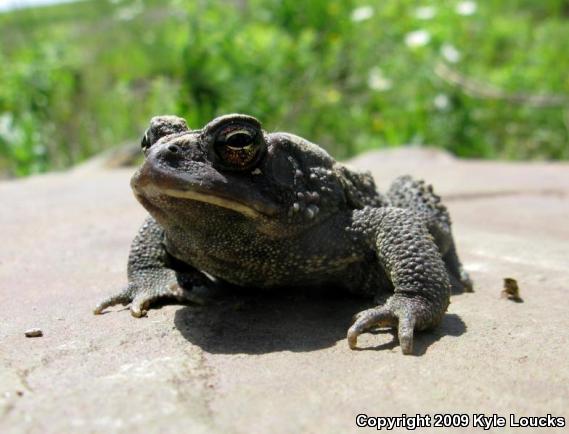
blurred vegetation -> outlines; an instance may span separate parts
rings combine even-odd
[[[186,117],[191,126],[198,127],[220,113],[243,112],[259,117],[267,130],[288,130],[323,145],[336,157],[345,158],[365,150],[404,144],[435,145],[464,157],[519,159],[569,159],[569,0],[435,1],[395,0],[356,1],[324,0],[249,0],[211,1],[97,0],[0,13],[0,174],[18,176],[68,167],[105,148],[140,138],[152,115],[172,113]]]

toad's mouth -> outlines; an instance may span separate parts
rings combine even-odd
[[[157,210],[157,206],[153,198],[163,197],[202,202],[218,207],[234,211],[250,218],[259,218],[265,216],[273,216],[278,213],[279,208],[274,202],[267,198],[245,181],[238,179],[229,179],[224,175],[212,169],[208,170],[205,175],[201,176],[189,173],[174,173],[158,166],[150,166],[145,164],[135,173],[131,180],[131,185],[136,197],[143,206]]]
[[[155,188],[151,189],[145,189],[144,194],[145,199],[162,195],[178,199],[183,199],[196,201],[235,211],[251,218],[258,218],[265,214],[258,211],[257,209],[233,200],[211,194],[206,194],[190,190],[184,190],[166,189]],[[135,194],[138,198],[141,196],[137,191]]]

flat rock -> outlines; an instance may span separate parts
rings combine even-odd
[[[450,208],[459,252],[476,285],[474,293],[455,295],[440,328],[416,335],[416,356],[403,357],[392,333],[367,334],[360,338],[361,351],[350,351],[344,336],[353,314],[368,304],[357,299],[290,294],[218,296],[202,306],[167,305],[149,312],[148,318],[134,319],[125,308],[116,308],[101,316],[93,316],[92,309],[101,298],[126,284],[126,259],[130,242],[146,214],[133,198],[128,184],[132,169],[80,170],[0,183],[0,297],[5,318],[0,330],[0,433],[144,432],[149,433],[192,432],[266,433],[313,432],[342,433],[356,431],[355,418],[360,413],[376,416],[452,413],[569,417],[568,270],[569,165],[558,163],[516,163],[458,160],[434,150],[403,149],[365,154],[351,161],[353,166],[372,171],[380,187],[385,190],[394,177],[407,172],[432,182]],[[516,303],[500,298],[504,277],[517,279],[524,303]],[[27,339],[22,331],[38,327],[45,333],[41,339]]]

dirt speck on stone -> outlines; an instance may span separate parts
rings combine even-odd
[[[501,293],[501,297],[516,302],[523,302],[523,299],[520,297],[518,284],[516,280],[512,278],[504,278],[504,288]]]
[[[33,328],[26,331],[25,332],[25,336],[30,338],[35,337],[42,337],[43,335],[43,333],[41,329],[37,328]]]

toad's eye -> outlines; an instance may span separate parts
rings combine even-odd
[[[245,169],[250,167],[257,161],[261,151],[263,142],[262,137],[259,131],[247,126],[237,126],[233,125],[226,128],[218,134],[215,143],[216,154],[221,158],[224,165],[234,169]]]

